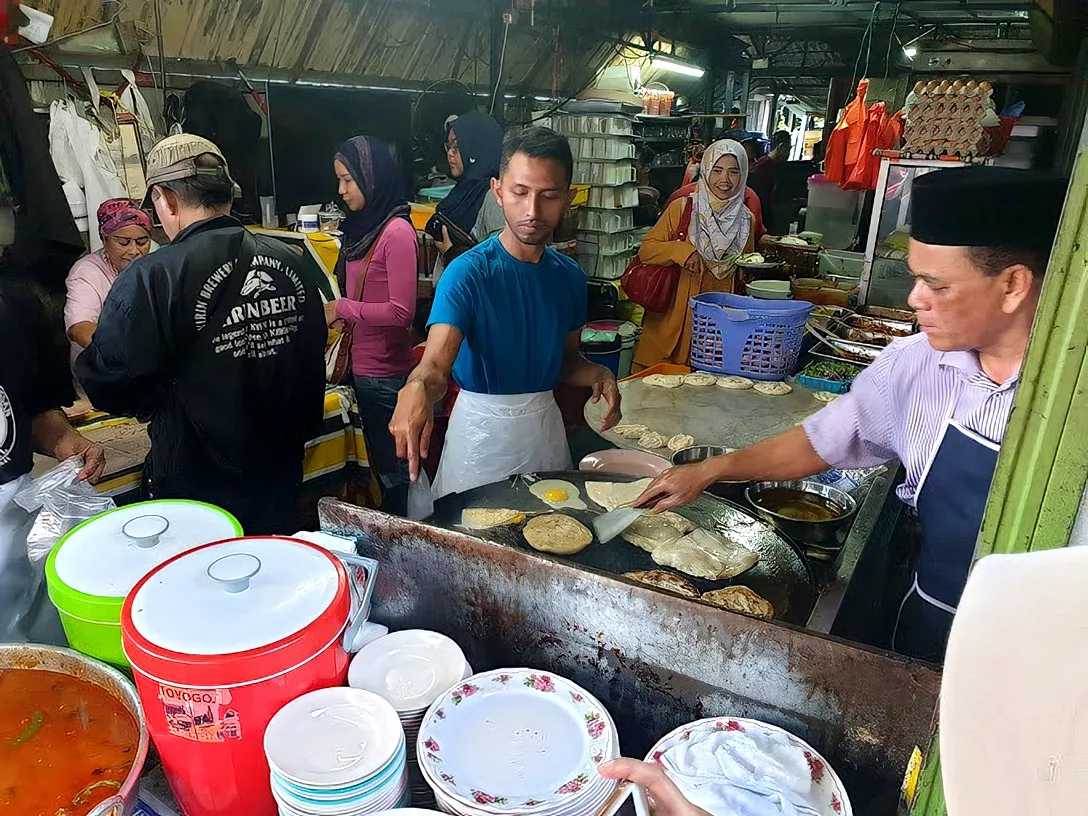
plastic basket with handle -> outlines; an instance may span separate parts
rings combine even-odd
[[[767,300],[723,293],[708,293],[691,298],[692,317],[691,368],[721,374],[738,375],[757,380],[779,380],[793,373],[798,364],[806,322],[813,307],[811,303],[785,300]]]

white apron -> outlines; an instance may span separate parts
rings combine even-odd
[[[27,537],[34,518],[14,502],[14,495],[28,483],[29,478],[25,476],[0,486],[0,642],[32,642],[67,645],[57,612],[48,598],[45,587],[44,564],[31,565],[27,552]]]
[[[551,392],[514,395],[490,395],[461,391],[457,397],[446,434],[444,447],[433,487],[433,499],[494,483],[516,474],[570,469],[571,461],[562,415]]]

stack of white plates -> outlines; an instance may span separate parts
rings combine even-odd
[[[720,717],[704,719],[679,727],[662,738],[647,755],[646,761],[659,763],[669,775],[675,773],[677,764],[684,769],[675,780],[683,791],[694,777],[700,784],[686,792],[695,804],[711,812],[734,811],[738,789],[747,799],[763,796],[766,802],[779,803],[784,799],[798,816],[852,816],[852,809],[847,792],[834,770],[812,746],[786,730],[764,722],[740,717]],[[706,763],[705,774],[700,772],[699,763]]]
[[[460,816],[498,816],[515,813],[532,816],[579,816],[601,809],[618,784],[597,774],[598,764],[619,756],[619,742],[614,722],[604,706],[588,692],[560,676],[533,669],[503,669],[475,675],[446,692],[427,710],[419,731],[417,750],[421,772],[434,792],[439,809]]]
[[[349,670],[349,686],[377,694],[389,702],[396,711],[404,730],[408,745],[408,774],[412,801],[421,804],[430,804],[431,792],[418,767],[415,749],[419,728],[428,707],[443,693],[473,673],[461,649],[451,638],[435,632],[424,630],[406,630],[387,635],[368,644],[354,657]]]
[[[312,692],[288,704],[273,717],[265,733],[264,746],[271,770],[271,785],[281,816],[362,816],[405,806],[408,798],[405,736],[396,713],[389,703],[377,695],[357,689],[336,687]]]

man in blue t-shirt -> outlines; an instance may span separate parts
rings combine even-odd
[[[429,320],[428,340],[423,359],[401,391],[390,429],[396,439],[398,456],[407,459],[413,481],[418,477],[421,458],[427,455],[433,424],[433,405],[445,394],[452,376],[462,390],[454,407],[434,488],[434,498],[492,483],[517,473],[569,469],[571,463],[563,422],[552,393],[559,382],[592,389],[594,402],[604,397],[608,405],[601,430],[614,426],[620,418],[620,397],[614,375],[605,367],[590,363],[579,353],[580,331],[587,318],[586,279],[578,264],[547,247],[571,202],[572,154],[566,138],[546,128],[532,128],[507,140],[503,148],[500,178],[492,181],[492,191],[503,210],[506,225],[502,232],[458,257],[446,270],[438,286]]]

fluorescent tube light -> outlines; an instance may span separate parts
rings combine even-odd
[[[685,64],[662,58],[652,57],[651,62],[652,66],[659,70],[677,73],[688,76],[699,78],[703,77],[705,73],[705,69],[696,66]]]

